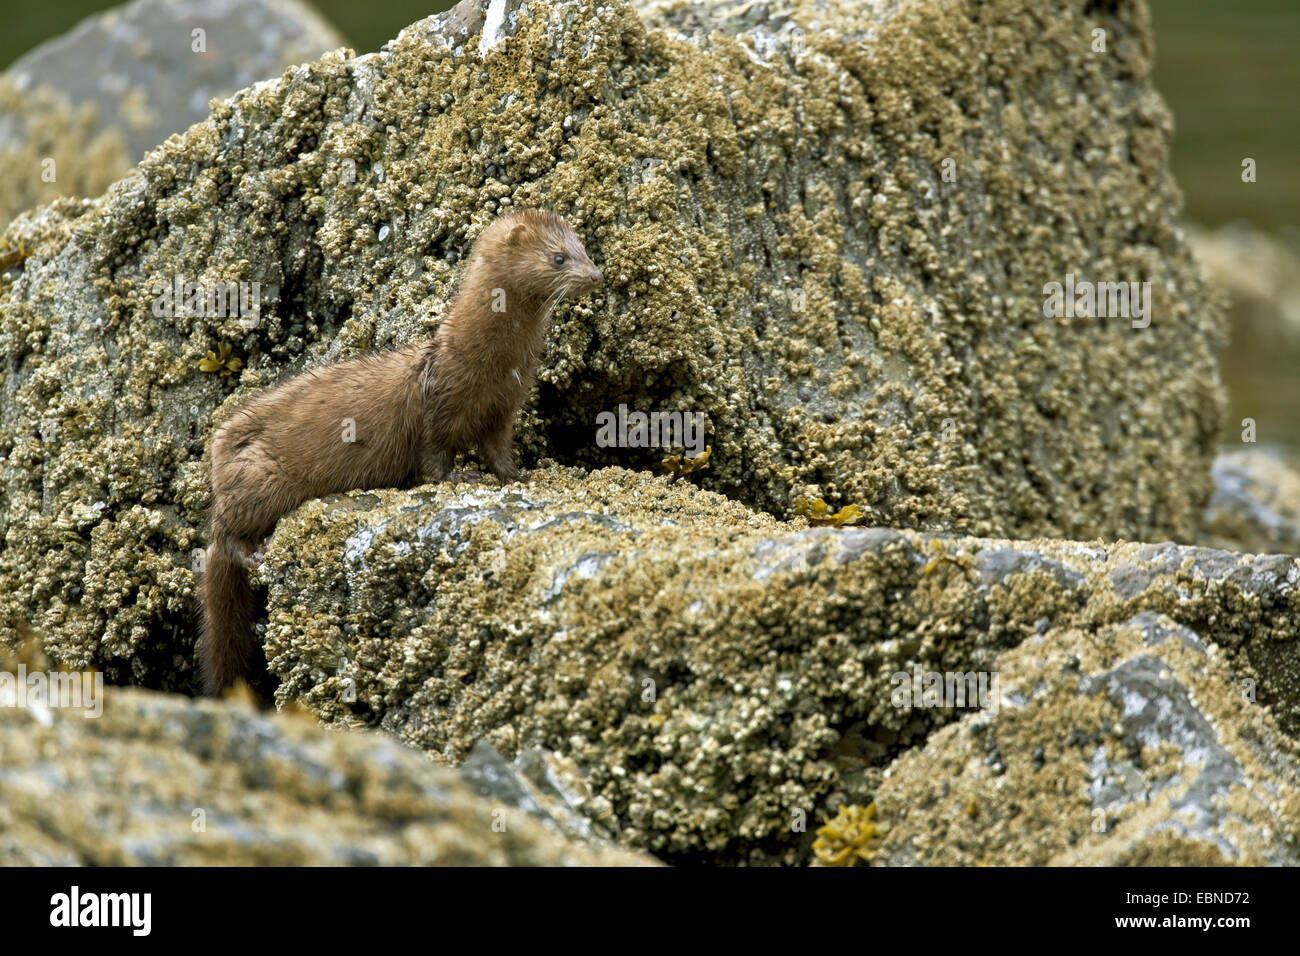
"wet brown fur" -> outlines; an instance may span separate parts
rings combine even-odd
[[[205,694],[216,694],[239,677],[248,676],[261,657],[254,630],[256,610],[247,571],[278,519],[309,498],[361,488],[398,487],[445,479],[457,454],[475,448],[492,473],[505,482],[520,476],[512,456],[514,419],[533,383],[553,305],[561,297],[594,289],[603,279],[567,222],[555,214],[530,210],[504,215],[488,226],[474,244],[460,287],[432,340],[311,370],[251,398],[217,429],[211,444],[213,500],[209,546],[200,585],[203,625],[200,655]],[[345,423],[353,421],[355,441],[345,441]]]

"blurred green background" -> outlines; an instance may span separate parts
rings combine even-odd
[[[1148,0],[1155,24],[1157,47],[1156,85],[1174,111],[1176,128],[1171,164],[1185,197],[1188,217],[1208,227],[1242,219],[1273,235],[1290,235],[1294,250],[1300,251],[1300,181],[1294,159],[1300,151],[1300,0]],[[1242,417],[1254,417],[1259,423],[1261,442],[1281,444],[1300,453],[1300,333],[1281,334],[1247,315],[1251,310],[1234,300],[1233,342],[1222,363],[1233,401],[1222,437],[1226,443],[1239,444]],[[453,0],[385,0],[359,4],[349,0],[317,0],[315,5],[359,53],[375,50],[408,23],[451,6]],[[117,5],[113,0],[5,0],[4,31],[0,38],[0,66],[4,66],[42,40],[69,29],[89,13]],[[1240,181],[1241,160],[1248,155],[1258,162],[1258,182],[1248,185]]]

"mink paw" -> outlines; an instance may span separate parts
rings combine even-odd
[[[253,570],[261,566],[264,560],[265,553],[271,542],[273,536],[269,536],[262,541],[258,548],[250,553],[242,549],[238,550],[237,555],[240,564],[247,569]]]
[[[446,479],[454,484],[465,483],[477,484],[483,482],[486,476],[484,472],[476,470],[468,469],[467,470],[451,472]]]

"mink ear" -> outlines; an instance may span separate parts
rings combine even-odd
[[[507,238],[508,245],[519,245],[525,240],[526,228],[523,224],[516,224],[510,231]]]

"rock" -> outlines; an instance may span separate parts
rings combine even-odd
[[[1293,349],[1300,344],[1300,236],[1293,231],[1274,237],[1243,222],[1232,222],[1212,230],[1196,226],[1188,231],[1189,244],[1213,285],[1228,295],[1232,323],[1237,333],[1274,346],[1287,346]]]
[[[1215,489],[1205,516],[1205,543],[1215,547],[1241,551],[1300,554],[1300,474],[1284,455],[1273,449],[1226,451],[1216,459],[1212,471]]]
[[[1117,643],[1121,629],[1161,617],[1214,666],[1195,687],[1195,707],[1229,714],[1244,699],[1273,767],[1295,760],[1281,730],[1300,736],[1300,559],[1161,544],[986,540],[869,528],[805,528],[783,524],[714,495],[625,470],[547,469],[519,488],[431,486],[312,502],[280,523],[260,574],[267,588],[266,649],[282,702],[296,700],[331,723],[374,724],[447,762],[463,761],[484,738],[508,758],[537,746],[560,756],[580,773],[589,804],[613,818],[602,826],[622,843],[675,863],[806,863],[814,822],[844,804],[867,804],[893,761],[924,747],[960,710],[896,704],[897,675],[925,672],[1019,676],[1025,666],[1001,663],[1011,647],[1031,654],[1049,638],[1081,658]],[[1075,718],[1063,690],[1059,716],[1028,721],[1016,757],[1059,746],[1056,724]],[[1134,664],[1132,706],[1163,708],[1162,685],[1140,686],[1146,664]],[[1161,759],[1188,779],[1202,755],[1189,747]],[[1071,850],[1061,830],[1042,831],[1043,859]],[[1101,694],[1111,680],[1096,669],[1072,694]],[[1235,840],[1245,859],[1271,851],[1252,834]],[[1294,807],[1277,820],[1296,830]]]
[[[1253,442],[1284,447],[1294,456],[1300,451],[1300,422],[1294,412],[1300,398],[1295,371],[1300,361],[1300,230],[1283,228],[1274,236],[1237,221],[1212,230],[1196,227],[1189,229],[1189,242],[1211,285],[1228,305],[1231,346],[1222,356],[1223,373],[1231,394],[1230,414],[1221,440],[1245,452]]]
[[[1171,221],[1176,195],[1165,166],[1169,116],[1148,83],[1150,32],[1143,7],[1126,3],[1082,16],[1078,4],[1024,0],[975,9],[911,0],[888,13],[841,2],[789,6],[804,39],[773,25],[707,36],[647,25],[627,4],[563,2],[527,12],[509,0],[485,40],[483,2],[413,24],[379,54],[334,52],[234,96],[91,204],[60,202],[14,222],[6,242],[26,247],[0,296],[0,339],[6,400],[0,412],[1,637],[20,620],[45,633],[58,659],[84,667],[92,639],[112,680],[187,687],[193,561],[209,501],[203,447],[217,415],[288,372],[431,333],[476,231],[506,207],[544,204],[571,217],[609,279],[603,296],[559,309],[537,392],[519,423],[525,465],[548,455],[569,464],[655,466],[664,450],[597,446],[596,414],[619,408],[705,414],[713,455],[702,484],[784,517],[800,495],[860,506],[869,524],[1008,535],[1191,537],[1209,493],[1209,440],[1220,418],[1214,350],[1223,329]],[[1151,326],[1135,330],[1128,319],[1043,319],[1044,285],[1066,277],[1151,280],[1155,299]],[[245,283],[258,314],[191,316],[160,294],[177,284]],[[1111,36],[1104,58],[1088,49],[1094,24]],[[1047,95],[1080,104],[1066,111],[1042,106]],[[956,161],[956,182],[942,180],[945,159]]]
[[[17,212],[60,195],[97,196],[149,150],[209,115],[209,103],[344,44],[344,39],[309,6],[296,0],[138,0],[86,18],[69,32],[39,45],[13,63],[0,80],[0,223],[8,222]],[[47,184],[41,177],[43,159],[54,158],[57,180]]]
[[[521,752],[509,763],[487,741],[480,741],[459,768],[462,777],[473,786],[479,795],[529,814],[551,829],[558,830],[571,839],[593,848],[610,849],[614,847],[610,826],[616,832],[617,824],[606,802],[594,798],[580,771],[571,761],[541,748],[532,748]]]
[[[1093,633],[1056,627],[998,656],[1001,705],[961,719],[891,765],[876,796],[876,819],[884,832],[871,859],[889,865],[1049,865],[1053,866],[1300,865],[1300,766],[1297,748],[1245,695],[1225,692],[1235,680],[1218,650],[1163,614],[1148,611]]]
[[[488,800],[478,795],[478,781],[430,762],[380,735],[324,731],[304,716],[265,714],[239,702],[199,701],[141,690],[109,688],[100,699],[103,715],[89,720],[81,709],[39,706],[17,708],[0,698],[0,865],[175,866],[212,865],[645,865],[653,860],[617,849],[596,849],[567,837],[536,807],[513,804],[504,782]],[[513,778],[508,766],[498,771],[503,782]]]
[[[67,33],[46,42],[12,63],[6,74],[20,91],[53,88],[75,105],[93,104],[104,126],[125,131],[130,155],[139,158],[169,137],[208,117],[212,99],[222,99],[261,80],[278,76],[286,67],[314,59],[346,42],[310,5],[294,0],[137,0],[87,18]]]
[[[7,74],[0,74],[0,224],[7,224],[18,212],[44,204],[60,195],[97,196],[129,170],[131,165],[123,131],[115,127],[103,128],[92,104],[75,107],[59,94],[46,86],[34,91],[20,91]],[[54,182],[45,182],[42,174],[54,176]],[[52,171],[46,164],[50,161],[55,162]]]

